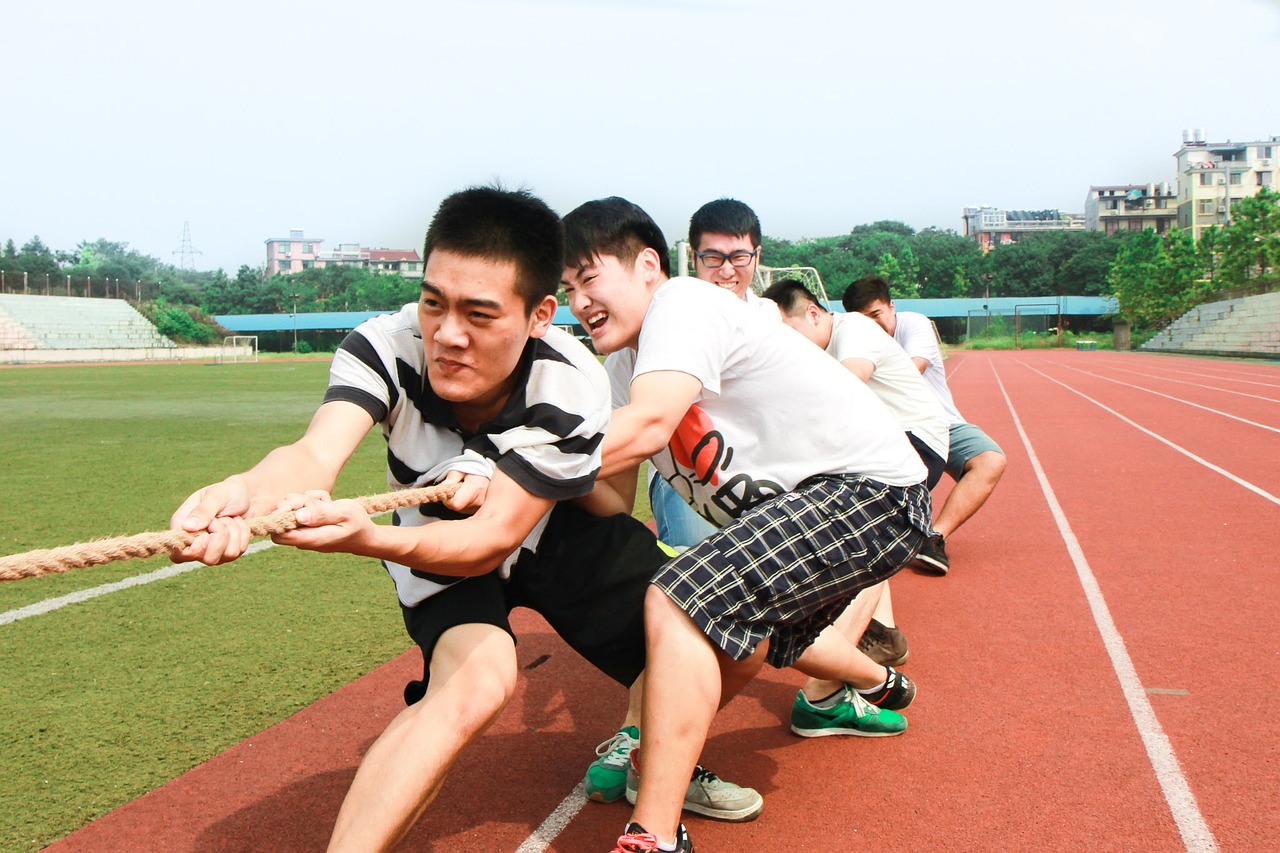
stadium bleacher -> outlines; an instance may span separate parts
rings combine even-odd
[[[125,300],[10,294],[0,294],[0,350],[107,350],[175,347],[174,343],[159,333],[153,325]]]

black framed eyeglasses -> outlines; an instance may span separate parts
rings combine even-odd
[[[759,248],[752,251],[740,250],[726,254],[714,251],[702,252],[694,251],[695,256],[708,268],[713,269],[722,267],[726,260],[734,267],[740,268],[749,266],[752,261],[758,254]]]

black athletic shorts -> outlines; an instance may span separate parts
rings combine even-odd
[[[495,572],[465,579],[411,607],[401,607],[407,631],[422,650],[424,661],[423,681],[410,683],[404,694],[409,705],[425,694],[431,656],[439,637],[451,627],[475,623],[496,625],[515,638],[507,614],[518,605],[537,611],[571,648],[615,681],[629,687],[645,666],[643,602],[650,579],[668,558],[649,529],[628,515],[598,517],[564,501],[554,507],[536,553],[524,551],[505,582]]]

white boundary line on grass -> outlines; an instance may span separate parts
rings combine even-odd
[[[33,604],[0,613],[0,625],[8,624],[28,618],[45,614],[69,605],[86,601],[107,594],[179,575],[196,569],[203,568],[204,564],[195,561],[178,564],[173,564],[151,572],[126,578],[120,581],[85,589],[65,595],[40,601]],[[245,551],[245,555],[272,547],[276,544],[267,539],[251,544]]]
[[[1069,553],[1104,645],[1167,804],[1177,825],[1186,850],[1192,853],[1216,853],[1218,846],[1200,811],[1168,738],[1165,734],[1147,697],[1096,579],[1060,505],[993,363],[992,369],[1043,493]]]

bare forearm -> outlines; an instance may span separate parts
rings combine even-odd
[[[401,527],[386,525],[373,525],[369,535],[351,548],[352,553],[392,561],[411,568],[434,573],[461,577],[482,575],[498,567],[504,559],[519,547],[524,538],[514,539],[509,526],[496,519],[469,518],[464,520],[441,521],[418,527]]]
[[[599,477],[608,479],[626,471],[638,469],[642,462],[661,451],[670,439],[670,433],[658,418],[646,416],[630,405],[614,410],[602,448],[603,462]]]
[[[242,480],[251,498],[250,514],[254,516],[270,513],[290,493],[302,493],[311,490],[332,491],[336,478],[337,471],[325,460],[320,458],[306,445],[299,443],[276,448],[251,469],[235,476]]]

